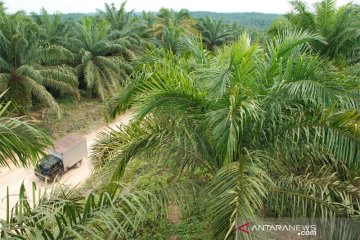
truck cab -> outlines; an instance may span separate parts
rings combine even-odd
[[[40,159],[39,164],[36,166],[35,171],[35,175],[41,179],[44,180],[54,181],[55,177],[61,175],[63,172],[63,163],[61,158],[55,155],[50,154]]]
[[[54,181],[56,177],[61,175],[68,170],[73,167],[80,167],[83,159],[87,157],[87,150],[86,139],[83,137],[75,134],[71,134],[63,138],[54,142],[55,149],[49,149],[48,154],[39,160],[39,162],[35,168],[35,175],[41,179],[44,180]]]

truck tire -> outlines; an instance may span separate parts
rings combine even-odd
[[[74,166],[76,167],[74,168],[79,168],[81,165],[81,161],[77,162]]]

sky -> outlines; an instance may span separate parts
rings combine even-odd
[[[285,13],[290,10],[290,6],[287,0],[127,0],[126,10],[144,11],[157,11],[162,7],[171,8],[178,10],[185,8],[191,11],[233,12],[253,12],[276,13]],[[83,13],[96,12],[96,9],[103,9],[104,3],[115,3],[116,6],[119,6],[123,0],[113,1],[115,0],[0,0],[4,2],[9,12],[15,12],[19,10],[24,10],[29,13],[32,12],[37,12],[43,7],[51,13],[57,12],[66,13]],[[345,4],[350,0],[337,0],[338,7]],[[310,7],[312,4],[318,0],[305,0]],[[360,4],[360,0],[353,0],[354,3]]]

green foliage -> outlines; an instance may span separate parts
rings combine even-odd
[[[198,18],[203,18],[207,16],[215,20],[223,18],[227,23],[236,23],[242,28],[244,28],[250,31],[266,31],[270,26],[275,19],[281,15],[277,14],[269,14],[253,12],[241,13],[223,13],[209,12],[197,11],[195,12],[190,12],[191,16]]]
[[[318,173],[309,173],[297,176],[292,175],[281,178],[277,181],[277,185],[275,189],[271,190],[273,198],[268,200],[271,205],[270,208],[275,210],[277,214],[281,215],[290,213],[293,216],[310,216],[312,217],[321,216],[321,218],[329,218],[335,215],[344,216],[354,216],[359,215],[359,205],[356,200],[359,196],[360,190],[357,186],[359,181],[358,176],[354,179],[349,179],[349,181],[341,181],[336,173],[332,173],[327,167],[323,167]],[[279,201],[271,201],[275,199]]]
[[[32,116],[42,119],[39,126],[51,136],[52,138],[57,139],[71,133],[87,134],[93,130],[105,125],[105,120],[101,117],[104,111],[104,107],[102,103],[99,102],[94,99],[83,99],[80,103],[76,103],[75,99],[59,99],[59,105],[63,112],[61,120],[52,114],[45,112],[38,111],[32,114]]]
[[[17,13],[13,15],[0,14],[0,36],[1,40],[0,49],[0,90],[10,89],[6,95],[7,99],[11,99],[21,107],[23,111],[28,111],[32,103],[33,96],[39,101],[49,107],[55,112],[60,113],[58,105],[54,98],[49,92],[47,88],[56,90],[76,96],[78,95],[77,86],[77,80],[73,73],[65,66],[51,66],[51,62],[55,59],[63,59],[68,57],[68,51],[58,45],[39,41],[40,28],[28,17],[21,13]]]
[[[225,43],[229,42],[237,37],[235,34],[234,30],[230,28],[231,27],[225,24],[223,19],[215,20],[214,20],[208,16],[199,20],[198,29],[201,32],[202,36],[202,40],[209,50],[215,50],[217,46],[221,46]]]
[[[258,213],[263,207],[263,201],[268,189],[272,184],[271,180],[265,170],[265,163],[270,160],[264,153],[258,152],[251,152],[246,155],[236,163],[231,164],[226,166],[217,173],[214,177],[209,188],[211,198],[210,203],[210,217],[212,220],[213,235],[214,239],[226,239],[233,235],[239,235],[236,231],[237,227],[249,219],[256,223]],[[236,236],[236,239],[241,238]]]
[[[33,14],[34,21],[41,27],[40,32],[41,30],[41,35],[40,37],[42,41],[45,41],[54,44],[62,45],[62,41],[67,33],[68,27],[66,23],[63,19],[63,15],[57,13],[52,15],[47,12],[45,8],[41,9],[40,14]]]
[[[306,30],[313,33],[316,33],[323,37],[325,41],[324,43],[315,42],[311,44],[314,51],[333,59],[340,65],[345,61],[350,63],[359,61],[359,54],[360,30],[359,26],[360,22],[360,8],[357,4],[349,3],[336,9],[336,0],[323,0],[314,4],[315,11],[311,12],[305,2],[295,0],[290,2],[292,4],[293,10],[285,16],[288,22],[283,21],[282,24],[276,23],[277,26],[273,25],[271,32],[276,32],[276,27],[280,32],[287,25],[291,24],[294,28]]]
[[[28,198],[23,184],[20,189],[19,197],[19,201],[11,211],[6,220],[2,222],[0,229],[0,236],[3,238],[32,239],[72,239],[76,238],[95,239],[102,239],[106,238],[113,239],[126,238],[133,230],[138,228],[148,212],[155,208],[156,204],[161,204],[152,193],[146,191],[130,192],[126,191],[127,186],[122,185],[114,196],[104,192],[100,194],[89,193],[87,197],[80,196],[75,190],[56,185],[50,189],[41,191],[33,184],[32,203]]]
[[[11,114],[13,105],[9,102],[0,102],[0,167],[9,167],[10,162],[17,166],[27,167],[36,162],[38,158],[44,154],[46,147],[51,146],[51,142],[48,136],[42,131],[38,129],[34,122],[25,119],[21,117],[12,117]],[[1,93],[0,98],[2,98],[5,93]]]
[[[73,27],[73,35],[69,38],[68,47],[70,49],[76,54],[77,54],[75,71],[80,81],[80,85],[88,91],[91,95],[95,94],[102,100],[104,100],[106,96],[113,93],[126,79],[132,68],[121,56],[117,56],[117,53],[121,53],[125,51],[126,47],[122,41],[111,40],[108,34],[110,29],[108,23],[104,20],[97,21],[96,19],[85,18],[81,23],[75,23]]]
[[[125,2],[118,9],[113,5],[108,5],[94,17],[87,17],[77,21],[65,21],[61,15],[50,16],[45,10],[31,18],[21,13],[10,15],[0,8],[0,90],[10,87],[7,94],[24,107],[30,107],[33,95],[50,107],[59,108],[53,97],[71,94],[78,97],[77,87],[91,96],[97,96],[102,100],[111,97],[106,106],[106,120],[111,120],[130,109],[134,115],[132,121],[99,134],[97,142],[92,148],[91,165],[95,178],[90,184],[101,182],[85,197],[71,190],[56,187],[50,194],[45,192],[31,203],[27,197],[23,186],[20,190],[20,201],[1,224],[0,237],[59,239],[63,238],[108,239],[166,239],[180,236],[184,239],[244,239],[237,229],[244,221],[261,222],[262,217],[321,218],[325,226],[342,219],[358,219],[360,215],[359,161],[360,157],[360,89],[358,65],[359,47],[359,6],[350,3],[337,9],[334,0],[324,0],[315,4],[315,11],[311,12],[303,2],[292,0],[293,11],[275,21],[269,31],[270,37],[259,38],[255,41],[236,24],[229,24],[226,19],[210,18],[193,19],[189,11],[162,9],[156,14],[144,12],[141,17],[125,10]],[[13,161],[19,157],[23,165],[27,164],[25,156],[38,156],[48,139],[37,130],[18,119],[8,118],[3,123],[5,129],[16,130],[16,134],[5,135],[3,162],[8,156]],[[35,137],[31,134],[43,136],[40,146],[28,145],[21,137]],[[345,225],[337,232],[328,231],[325,236],[330,239],[337,235],[352,237],[343,233],[352,226]],[[268,16],[262,15],[262,20],[255,23],[260,29],[271,24]],[[270,239],[265,233],[255,238]],[[77,79],[70,68],[65,63],[74,67]]]
[[[173,237],[174,239],[195,240],[212,239],[208,231],[207,227],[202,218],[198,218],[196,214],[195,216],[191,216],[181,221],[181,223],[175,225],[171,224],[166,220],[163,220],[155,222],[145,223],[143,229],[139,230],[137,236],[132,239],[139,239],[144,240],[151,239],[162,240],[166,240],[170,238],[168,237]]]
[[[175,53],[177,49],[178,42],[183,34],[187,34],[196,33],[195,24],[196,24],[195,20],[191,18],[189,11],[185,9],[181,9],[181,10],[177,12],[173,10],[162,8],[157,14],[155,23],[152,26],[152,30],[155,38],[160,39],[160,45],[166,49],[170,50]]]
[[[125,8],[126,2],[123,2],[118,10],[116,8],[114,4],[110,5],[105,3],[105,11],[99,11],[100,15],[104,17],[111,25],[110,39],[114,39],[119,43],[124,45],[125,56],[129,58],[134,58],[142,49],[142,45],[148,45],[150,40],[149,37],[149,26],[147,22],[141,20],[136,17],[133,11],[127,12],[126,13]]]
[[[214,239],[243,238],[235,229],[247,218],[256,222],[260,213],[265,210],[278,216],[299,217],[355,217],[359,215],[359,186],[357,182],[359,151],[359,94],[357,81],[350,77],[345,81],[339,81],[337,70],[327,71],[326,59],[309,54],[310,43],[323,41],[317,34],[289,29],[280,35],[268,40],[264,47],[252,42],[247,34],[243,34],[238,41],[217,51],[214,55],[207,55],[203,48],[190,39],[185,43],[193,47],[183,55],[153,51],[139,63],[141,71],[112,102],[111,118],[131,107],[135,113],[133,121],[129,124],[99,136],[98,143],[93,147],[92,164],[94,171],[112,175],[112,181],[123,179],[127,164],[138,157],[172,162],[178,171],[185,173],[199,172],[211,175],[207,191],[203,196],[208,202],[209,219]]]

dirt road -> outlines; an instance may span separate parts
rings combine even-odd
[[[37,186],[43,186],[45,183],[36,177],[35,177],[33,168],[14,168],[10,169],[6,168],[0,168],[0,219],[5,218],[6,206],[6,195],[7,187],[9,187],[10,199],[10,207],[14,206],[18,199],[18,195],[21,184],[24,183],[27,192],[31,194],[32,188],[32,183],[35,182]],[[61,176],[60,182],[67,185],[74,186],[82,184],[90,175],[90,168],[88,159],[83,159],[81,167],[75,169],[71,169]],[[90,148],[95,142],[97,134],[102,131],[110,127],[111,128],[122,123],[128,123],[131,117],[131,113],[125,113],[119,117],[112,123],[106,126],[104,126],[89,133],[84,136],[87,140],[88,153],[90,153]]]

